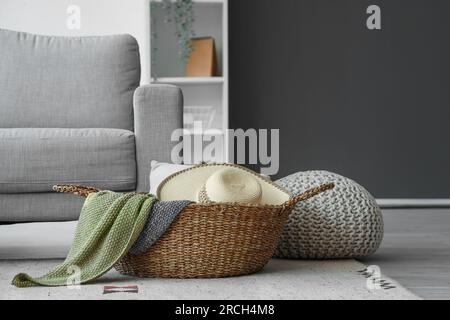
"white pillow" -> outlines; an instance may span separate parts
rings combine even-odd
[[[193,167],[193,165],[185,165],[166,163],[155,161],[151,161],[150,184],[150,194],[156,195],[157,189],[163,180],[169,176],[180,171]]]

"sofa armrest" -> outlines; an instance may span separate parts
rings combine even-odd
[[[164,85],[156,84],[141,86],[135,91],[134,98],[134,127],[136,144],[137,177],[136,192],[149,192],[149,181],[150,165],[152,160],[170,162],[171,149],[178,143],[171,141],[171,135],[175,129],[183,128],[183,96],[180,88],[170,85]]]

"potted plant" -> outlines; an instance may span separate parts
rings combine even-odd
[[[178,52],[180,60],[182,63],[186,64],[193,50],[191,39],[195,34],[193,27],[195,19],[194,17],[193,0],[165,0],[159,1],[151,0],[151,11],[159,7],[163,9],[165,13],[164,18],[164,23],[174,23],[176,36],[178,44]],[[157,39],[156,21],[156,17],[152,17],[152,43]],[[152,65],[155,65],[155,52],[159,49],[155,46],[152,46]],[[157,78],[156,74],[153,74],[153,78]],[[155,68],[151,69],[155,71]]]

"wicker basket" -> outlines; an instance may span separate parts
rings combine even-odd
[[[142,277],[179,278],[216,278],[242,275],[254,273],[262,269],[273,255],[286,221],[293,208],[297,203],[334,187],[332,183],[308,191],[293,198],[281,206],[229,204],[189,204],[176,218],[167,232],[146,252],[140,255],[127,254],[114,267],[123,274]],[[58,192],[73,193],[85,197],[91,193],[100,191],[97,189],[71,185],[69,186],[55,186],[54,190]]]

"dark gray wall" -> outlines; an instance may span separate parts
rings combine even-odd
[[[385,198],[450,198],[450,18],[450,0],[393,0],[377,1],[354,0],[231,0],[230,8],[231,128],[281,128],[280,177],[300,170],[325,169],[353,178],[369,189],[375,196]],[[366,8],[371,4],[378,4],[382,10],[382,30],[371,31],[366,28]]]

